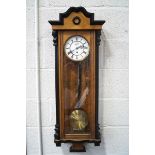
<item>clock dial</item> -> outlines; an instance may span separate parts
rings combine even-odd
[[[66,54],[68,58],[69,58],[74,61],[81,61],[85,59],[89,54],[89,45],[86,39],[80,36],[74,36],[70,38],[66,41],[64,48]]]

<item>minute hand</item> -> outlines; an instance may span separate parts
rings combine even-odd
[[[82,47],[81,45],[77,47],[73,50],[72,51],[72,52]]]

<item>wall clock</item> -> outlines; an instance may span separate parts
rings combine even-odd
[[[72,143],[70,148],[70,152],[85,152],[86,150],[84,144],[85,142],[93,143],[97,146],[99,146],[101,141],[100,137],[98,119],[98,56],[100,40],[102,25],[106,22],[102,20],[98,21],[94,20],[94,14],[87,12],[84,7],[71,7],[64,13],[60,13],[59,21],[55,21],[51,20],[49,22],[52,26],[53,31],[52,34],[54,38],[53,42],[55,47],[55,68],[56,110],[56,120],[54,140],[57,146],[61,146],[61,143]]]

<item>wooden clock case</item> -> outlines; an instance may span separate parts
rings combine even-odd
[[[98,61],[98,55],[100,42],[100,38],[102,26],[105,22],[104,20],[94,20],[94,13],[88,13],[84,7],[71,7],[64,13],[59,13],[59,21],[55,21],[51,20],[49,22],[52,26],[53,31],[52,34],[54,39],[53,40],[55,48],[55,79],[56,101],[56,121],[54,139],[56,146],[61,146],[61,143],[71,143],[73,144],[70,149],[71,152],[84,152],[86,151],[83,143],[87,142],[96,144],[94,146],[99,146],[101,141],[99,129],[98,118]],[[83,134],[75,134],[65,133],[66,126],[65,121],[65,113],[67,113],[64,102],[65,98],[64,87],[65,87],[64,80],[65,74],[69,68],[65,68],[65,62],[71,61],[65,56],[64,51],[64,45],[66,41],[69,37],[73,36],[78,35],[82,36],[87,39],[90,45],[90,49],[89,68],[90,93],[88,103],[85,108],[89,115],[90,130],[89,133]],[[76,67],[74,67],[74,61],[70,68],[76,71]],[[67,78],[67,80],[74,81],[74,76]],[[87,71],[83,65],[83,67],[83,74]],[[74,100],[74,96],[70,96],[70,100]],[[71,74],[69,71],[67,74]],[[73,87],[75,86],[70,86]]]

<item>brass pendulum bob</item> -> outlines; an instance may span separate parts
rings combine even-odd
[[[83,131],[86,127],[88,125],[88,121],[86,112],[84,110],[80,109],[77,109],[73,110],[70,116],[70,120],[71,126],[74,132],[75,131]]]

